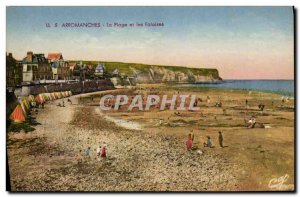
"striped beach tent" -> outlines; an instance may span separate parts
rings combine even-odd
[[[40,96],[42,99],[43,104],[46,100],[44,93],[41,93]]]
[[[55,96],[57,100],[58,99],[62,97],[60,95],[59,92],[55,92]]]
[[[50,100],[48,94],[49,93],[44,93],[44,94],[46,101],[49,101]]]
[[[50,92],[50,94],[52,98],[52,100],[55,100],[56,99],[55,94],[53,91],[51,94]]]
[[[23,104],[24,102],[25,108],[26,106],[26,111],[29,111],[30,110],[30,106],[29,103],[28,98],[27,98],[23,96],[22,95],[22,99],[21,97]]]
[[[31,99],[30,95],[28,96],[27,97],[28,102],[31,102]]]
[[[41,99],[40,95],[38,95],[35,97],[35,101],[38,103],[42,103],[42,97]]]
[[[29,95],[28,97],[28,101],[31,102],[33,101],[34,103],[35,99],[33,95]]]
[[[48,99],[51,100],[52,100],[52,98],[50,94],[51,93],[47,93]]]
[[[59,99],[59,95],[58,92],[55,92],[55,98],[58,99]]]
[[[15,122],[24,122],[25,120],[25,116],[23,111],[22,110],[20,105],[18,104],[10,116],[10,119]]]
[[[26,116],[27,110],[25,105],[21,99],[19,102],[19,104],[23,112],[24,116]]]

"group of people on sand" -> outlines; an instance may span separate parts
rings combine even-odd
[[[62,104],[60,101],[57,105],[59,107],[65,107],[65,103],[63,98],[62,100]]]
[[[193,149],[193,145],[195,137],[193,130],[192,129],[188,135],[188,138],[186,144],[188,152],[189,151]],[[203,146],[206,147],[213,148],[212,141],[210,136],[207,136],[207,138],[206,142],[203,143]],[[221,148],[224,148],[223,141],[223,135],[221,131],[219,131],[219,135],[218,138],[219,144]]]
[[[256,124],[256,119],[253,117],[251,117],[248,121],[247,127],[250,128],[254,128]]]
[[[94,159],[106,158],[107,155],[106,154],[107,150],[106,152],[106,145],[103,145],[102,148],[100,144],[99,146],[96,150],[95,148],[94,150],[96,154],[96,158]],[[86,157],[91,157],[91,147],[88,147],[85,152]]]

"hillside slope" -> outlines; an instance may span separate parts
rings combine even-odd
[[[95,66],[99,63],[103,63],[105,66],[107,74],[111,74],[117,69],[120,75],[125,75],[136,78],[136,83],[164,83],[168,82],[183,83],[211,82],[222,80],[217,69],[197,68],[191,68],[179,66],[171,66],[153,65],[132,63],[114,62],[92,61],[80,61],[84,64],[95,65]],[[79,60],[75,62],[80,62]]]

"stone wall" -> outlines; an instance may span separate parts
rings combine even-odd
[[[40,93],[44,93],[49,92],[49,93],[53,92],[68,91],[72,91],[73,94],[77,94],[84,93],[99,91],[104,90],[114,89],[114,85],[112,83],[109,79],[104,79],[102,80],[97,80],[81,82],[71,83],[50,84],[46,85],[40,85],[28,86],[29,90],[29,94],[36,95]]]

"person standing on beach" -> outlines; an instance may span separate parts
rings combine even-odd
[[[88,147],[86,150],[86,156],[90,157],[90,149],[92,148]]]
[[[204,147],[208,147],[212,148],[212,144],[210,136],[207,136],[207,143],[204,142]]]
[[[194,141],[194,134],[193,130],[191,130],[189,135],[190,135],[192,141]]]
[[[187,149],[188,151],[192,149],[192,147],[193,143],[192,138],[190,133],[188,136],[188,139],[186,143]]]
[[[101,148],[100,155],[102,158],[106,158],[106,146],[105,145]]]
[[[208,95],[206,99],[207,103],[210,103],[210,97]]]
[[[223,136],[221,131],[219,131],[219,143],[220,147],[224,148],[222,147],[224,147],[223,144]]]
[[[100,156],[101,150],[101,146],[99,146],[96,151],[97,156]]]

